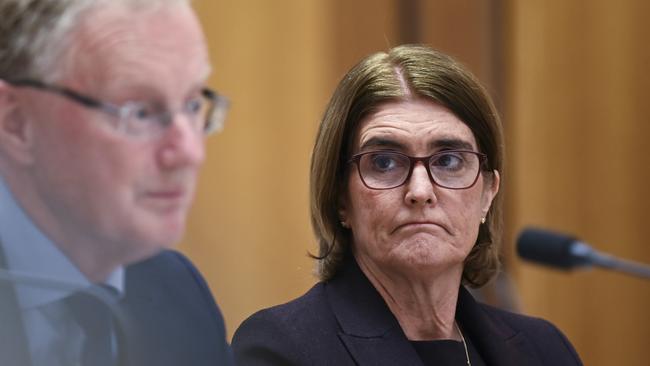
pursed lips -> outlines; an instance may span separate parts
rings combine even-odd
[[[443,229],[446,233],[450,234],[445,226],[435,222],[431,221],[411,221],[398,225],[393,231],[393,233],[402,230],[426,231],[437,230]]]

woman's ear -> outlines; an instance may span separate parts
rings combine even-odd
[[[499,190],[500,184],[500,175],[497,170],[493,170],[491,174],[486,174],[485,177],[482,198],[482,207],[483,217],[487,216],[489,210],[492,202]]]
[[[23,113],[19,107],[18,97],[13,88],[4,81],[0,81],[0,148],[5,156],[18,164],[30,164],[33,160],[32,152],[33,140],[33,135],[32,130],[33,126]]]
[[[338,208],[337,212],[339,221],[342,227],[347,228],[351,227],[350,226],[348,219],[347,203],[345,198],[340,198],[338,201]]]

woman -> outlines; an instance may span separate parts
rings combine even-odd
[[[503,161],[502,128],[493,104],[477,80],[450,57],[421,46],[401,46],[384,53],[373,54],[359,63],[342,80],[329,103],[319,130],[312,157],[311,178],[311,219],[320,248],[318,271],[321,281],[297,300],[255,313],[239,327],[232,342],[239,365],[581,365],[579,358],[568,340],[549,322],[498,310],[476,302],[462,285],[480,287],[497,273],[501,207],[498,192]]]

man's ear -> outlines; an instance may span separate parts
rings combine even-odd
[[[15,89],[5,82],[0,80],[0,149],[6,157],[13,160],[18,164],[30,164],[33,160],[32,152],[33,140],[32,125],[24,115],[19,106],[18,97],[15,92]]]

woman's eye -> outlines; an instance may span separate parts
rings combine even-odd
[[[461,154],[457,153],[441,153],[436,156],[431,162],[431,166],[434,168],[441,168],[449,170],[456,170],[462,168],[464,164],[464,160]]]
[[[394,169],[398,165],[395,157],[391,154],[372,154],[371,159],[373,169],[380,171],[388,171]]]

